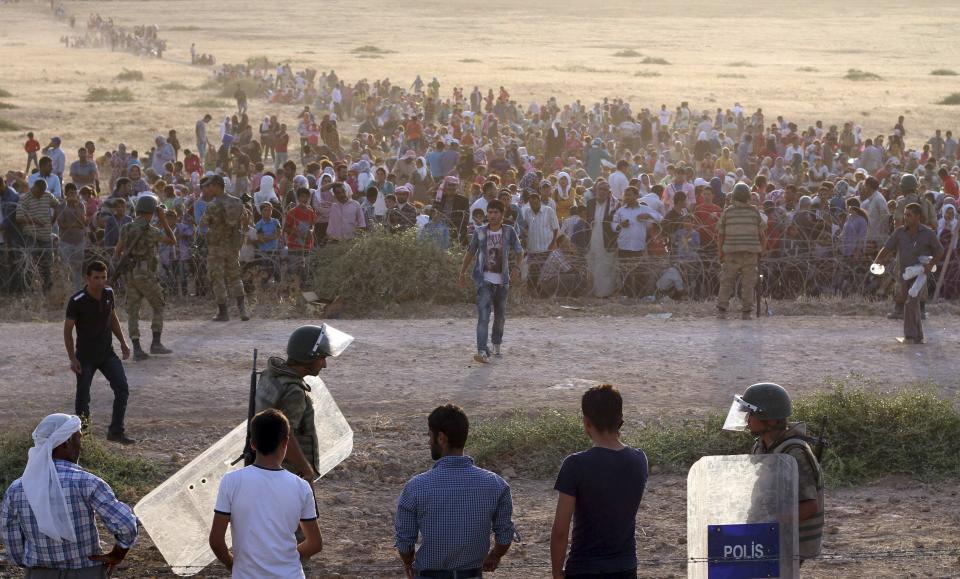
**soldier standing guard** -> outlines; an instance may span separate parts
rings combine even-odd
[[[723,427],[724,430],[739,431],[748,430],[756,439],[750,454],[788,454],[796,460],[798,468],[798,492],[799,550],[800,562],[820,556],[824,518],[824,486],[823,473],[818,460],[810,445],[815,440],[808,435],[805,422],[787,422],[792,413],[792,400],[785,389],[774,383],[759,383],[749,386],[742,396],[736,395]]]
[[[154,196],[147,195],[139,198],[135,204],[136,219],[122,227],[119,240],[115,252],[118,264],[128,264],[130,268],[125,274],[125,285],[127,289],[127,307],[129,334],[133,344],[134,360],[140,361],[150,358],[148,354],[143,350],[140,343],[139,320],[140,310],[143,299],[148,301],[152,310],[152,338],[150,354],[160,355],[173,353],[160,342],[163,326],[164,300],[163,291],[157,275],[158,261],[158,244],[162,242],[169,244],[175,243],[175,237],[171,227],[166,220],[165,211]],[[151,219],[156,214],[162,230],[151,225]]]
[[[721,266],[720,285],[717,306],[719,319],[725,319],[738,274],[741,276],[741,317],[746,320],[751,318],[751,311],[754,301],[754,292],[757,284],[759,259],[764,243],[764,230],[759,210],[750,205],[751,195],[750,187],[743,183],[738,183],[733,190],[733,205],[726,208],[723,213],[718,225]]]
[[[317,437],[312,399],[305,394],[310,391],[310,386],[303,381],[305,376],[316,376],[326,365],[326,357],[338,357],[353,341],[353,337],[324,323],[322,326],[307,325],[297,328],[289,337],[286,350],[288,358],[271,357],[257,384],[255,413],[271,408],[281,411],[289,421],[293,436],[290,437],[284,468],[312,482],[318,475]]]
[[[200,224],[208,228],[206,236],[208,253],[207,260],[207,268],[211,286],[218,305],[218,314],[212,321],[230,321],[227,306],[227,294],[236,299],[241,320],[245,321],[249,320],[244,303],[244,290],[240,274],[239,253],[242,243],[241,221],[244,210],[243,203],[237,198],[225,193],[223,177],[215,174],[207,176],[200,182],[203,198],[208,204]]]

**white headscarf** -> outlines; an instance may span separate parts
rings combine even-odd
[[[557,173],[557,184],[556,188],[558,196],[564,200],[568,200],[570,192],[572,188],[572,180],[569,174],[562,171]],[[562,178],[566,178],[567,183],[565,188],[562,186]]]
[[[54,540],[77,542],[71,512],[63,492],[52,455],[53,450],[68,440],[81,429],[81,421],[77,416],[62,414],[52,414],[43,419],[33,432],[34,447],[28,451],[28,461],[21,480],[24,491],[41,533]]]
[[[941,216],[938,222],[937,232],[938,236],[945,230],[949,230],[954,237],[958,230],[958,225],[957,210],[956,206],[951,203],[943,206]],[[948,209],[953,209],[953,219],[947,219],[947,213]]]
[[[260,189],[254,195],[254,201],[255,207],[259,208],[264,203],[272,200],[279,203],[279,201],[274,188],[274,178],[269,175],[262,175],[260,183]]]

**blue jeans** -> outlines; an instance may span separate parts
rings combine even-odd
[[[487,346],[491,309],[493,313],[493,331],[492,340],[493,344],[498,345],[502,343],[506,312],[506,306],[508,287],[504,285],[492,284],[485,281],[477,288],[477,310],[478,314],[477,335],[477,352],[489,352]]]
[[[77,387],[75,403],[75,411],[78,416],[90,417],[90,389],[95,372],[99,370],[107,380],[114,393],[114,398],[111,421],[108,431],[113,434],[122,434],[124,430],[124,419],[129,393],[129,389],[122,362],[115,353],[110,352],[105,358],[93,361],[87,360],[81,360],[82,371],[77,376]]]

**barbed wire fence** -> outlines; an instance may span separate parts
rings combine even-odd
[[[596,275],[613,276],[613,292],[607,297],[655,301],[666,299],[705,302],[716,300],[720,284],[721,261],[715,253],[701,252],[685,258],[669,254],[622,258],[611,252],[613,271],[599,274],[595,258],[570,243],[563,248],[539,254],[528,254],[521,292],[514,299],[522,301],[591,297],[594,293]],[[850,256],[840,255],[838,246],[810,247],[807,251],[775,252],[759,258],[757,288],[763,306],[760,313],[768,313],[770,302],[808,298],[859,298],[865,300],[883,300],[893,295],[897,287],[897,268],[889,266],[882,276],[870,274],[871,256],[866,253]],[[113,265],[113,249],[89,244],[79,258],[68,259],[55,240],[48,246],[0,247],[0,294],[42,296],[54,291],[66,297],[79,288],[73,286],[77,270],[96,258]],[[241,264],[244,283],[249,292],[278,287],[295,294],[308,289],[324,248],[307,251],[257,251]],[[169,259],[160,258],[157,274],[168,299],[203,298],[208,292],[205,246],[201,240],[186,252]],[[941,299],[954,300],[960,292],[958,271],[951,271],[939,293]],[[928,278],[928,294],[934,301],[939,273]],[[122,290],[123,279],[112,279],[111,284]],[[955,261],[947,267],[960,271],[960,264]]]
[[[808,568],[825,564],[832,565],[883,562],[887,571],[899,570],[895,565],[903,565],[899,569],[907,573],[923,570],[923,564],[937,560],[933,564],[941,566],[941,570],[951,569],[960,571],[960,547],[932,549],[885,549],[869,550],[825,551],[816,558],[807,562]],[[307,577],[326,577],[391,578],[404,576],[402,567],[399,562],[332,563],[326,561],[315,560],[307,564]],[[550,560],[527,560],[528,555],[525,551],[520,554],[508,553],[497,570],[496,577],[513,573],[529,577],[550,577]],[[683,575],[691,563],[705,565],[726,560],[701,557],[642,557],[638,557],[638,569],[645,570],[671,571]],[[121,566],[116,574],[121,577],[152,577],[173,575],[173,571],[169,566],[158,564],[142,565],[128,562]],[[227,577],[231,574],[216,562],[205,566],[181,566],[176,569],[200,577]],[[0,577],[14,577],[19,575],[20,569],[0,560]],[[751,558],[752,562],[780,561],[775,558]]]

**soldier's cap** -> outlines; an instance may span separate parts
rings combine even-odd
[[[217,174],[209,175],[202,178],[200,182],[200,187],[205,187],[213,185],[217,186],[221,188],[225,187],[225,183],[223,177]]]

